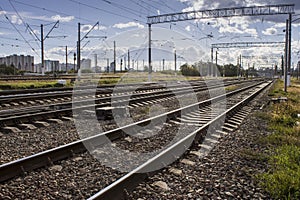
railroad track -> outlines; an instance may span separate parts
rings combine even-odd
[[[73,93],[73,87],[69,87],[67,88],[44,88],[38,89],[16,90],[8,90],[0,91],[0,107],[8,107],[10,108],[17,105],[17,104],[26,105],[49,103],[50,101],[54,102],[63,98],[67,98],[64,100],[69,100]],[[161,82],[157,83],[153,82],[148,83],[132,84],[119,84],[117,87],[120,92],[132,91],[131,88],[135,88],[135,93],[143,92],[147,91],[164,89],[166,84],[168,84],[168,88],[179,88],[181,83],[174,82],[168,83]],[[114,89],[115,85],[102,85],[98,86],[96,92],[94,87],[92,88],[89,86],[81,86],[82,94],[89,94],[92,89],[92,92],[97,94],[108,95],[112,93]],[[190,85],[197,87],[205,85],[204,81],[189,81]],[[241,82],[233,79],[225,79],[224,83],[236,82]],[[243,80],[242,82],[247,82],[247,80]]]
[[[42,125],[41,120],[49,119],[52,118],[57,119],[71,116],[74,109],[88,109],[95,106],[99,119],[111,119],[111,107],[116,101],[119,107],[123,107],[127,105],[131,107],[141,106],[155,103],[152,100],[158,99],[165,100],[175,99],[175,95],[184,95],[189,92],[189,90],[185,90],[191,86],[184,86],[172,85],[167,88],[153,85],[149,88],[144,89],[142,88],[133,91],[123,90],[123,86],[114,96],[110,93],[91,95],[89,94],[94,92],[79,89],[80,94],[76,96],[76,98],[72,103],[71,97],[67,97],[69,101],[64,103],[55,103],[43,105],[38,105],[21,108],[2,110],[0,112],[0,118],[1,130],[5,132],[11,131],[14,132],[19,131],[18,126],[22,128],[33,128],[35,125],[40,126]],[[248,83],[249,81],[238,82],[234,81],[227,81],[223,84],[210,86],[209,88],[202,82],[199,84],[193,84],[193,91],[196,93],[210,89],[218,88],[220,86],[225,86],[244,83]],[[31,101],[33,105],[36,101]],[[5,100],[11,99],[9,98]]]
[[[0,93],[0,107],[6,107],[10,108],[19,104],[24,106],[26,105],[41,104],[54,103],[58,101],[70,101],[73,93],[73,88],[49,88],[45,89],[26,90],[24,94],[24,90],[2,91]],[[112,93],[113,89],[113,85],[108,85],[106,86],[102,86],[97,88],[97,89],[88,87],[81,86],[82,94],[90,94],[92,90],[92,92],[98,94],[104,95],[108,95]],[[141,88],[137,88],[136,93],[146,91],[154,90],[158,90],[162,88],[162,86],[155,84],[146,84]],[[130,84],[125,86],[124,87],[124,91],[136,86],[137,85]]]
[[[220,114],[213,117],[203,124],[196,130],[178,140],[177,142],[161,151],[156,155],[143,163],[100,191],[89,198],[89,200],[96,199],[125,199],[127,196],[129,191],[133,190],[136,186],[150,175],[158,172],[160,170],[151,170],[154,169],[158,169],[158,167],[162,168],[166,166],[166,162],[179,159],[178,154],[173,152],[183,152],[187,151],[190,153],[188,149],[190,142],[196,143],[203,142],[200,149],[200,150],[192,152],[200,157],[205,156],[213,147],[219,138],[238,128],[236,124],[240,124],[241,118],[245,118],[251,110],[249,108],[237,114],[243,107],[247,105],[250,101],[273,82],[269,82],[267,83],[259,84],[258,87],[247,94],[242,95],[240,101],[237,103],[231,103],[232,105],[227,110]],[[216,125],[215,134],[210,135],[205,139],[205,135],[211,125]],[[205,114],[207,110],[200,110],[200,112],[195,112],[193,116],[200,116]],[[222,118],[226,119],[224,124],[220,126],[219,124]],[[182,159],[181,162],[191,164],[189,160]],[[198,123],[195,120],[194,123]],[[180,120],[182,124],[182,120]]]
[[[191,141],[201,141],[204,137],[210,125],[215,125],[220,133],[236,129],[236,125],[230,123],[231,117],[251,100],[260,92],[272,83],[270,82],[260,82],[223,95],[216,96],[216,97],[187,106],[144,120],[122,127],[96,135],[52,149],[27,157],[1,165],[0,168],[0,182],[9,184],[14,181],[13,177],[17,177],[25,173],[25,177],[33,170],[58,163],[65,159],[86,153],[86,148],[92,148],[92,153],[97,154],[104,153],[99,151],[105,145],[106,137],[111,141],[116,141],[115,144],[121,145],[126,139],[125,146],[129,146],[128,141],[133,140],[131,136],[126,135],[126,132],[135,130],[135,135],[144,135],[148,132],[156,132],[157,125],[153,126],[151,130],[144,129],[136,130],[132,128],[138,126],[142,127],[154,121],[159,122],[163,120],[166,127],[163,131],[164,135],[158,135],[156,139],[162,140],[163,137],[168,141],[172,131],[165,131],[179,126],[190,127],[192,123],[196,129],[191,131],[176,138],[176,142],[157,152],[155,156],[148,158],[134,168],[128,173],[118,173],[113,179],[119,178],[117,180],[102,184],[103,189],[96,193],[94,189],[94,195],[89,199],[114,199],[123,198],[125,194],[124,190],[130,191],[141,181],[151,173],[145,173],[149,169],[154,169],[158,166],[163,167],[168,160],[174,160],[174,152],[180,151],[184,152]],[[212,106],[217,104],[223,101],[226,96],[228,109],[221,113],[212,109]],[[220,124],[219,119],[226,119],[225,123]],[[115,172],[115,170],[111,168],[107,170]],[[144,146],[150,141],[146,140]],[[131,146],[136,146],[136,144],[131,143]],[[153,146],[153,143],[147,145]],[[145,151],[144,147],[141,151]],[[121,141],[119,144],[117,141]]]

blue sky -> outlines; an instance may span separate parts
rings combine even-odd
[[[82,57],[94,59],[94,54],[98,55],[99,63],[104,63],[107,58],[112,59],[113,40],[117,43],[117,59],[123,58],[128,50],[132,51],[131,56],[136,61],[147,60],[147,45],[148,39],[147,16],[184,11],[244,6],[295,3],[296,14],[300,14],[300,6],[297,0],[282,1],[278,0],[247,0],[241,1],[235,0],[153,0],[37,0],[1,0],[0,5],[0,57],[12,54],[29,54],[35,56],[35,63],[40,63],[40,44],[29,30],[28,25],[36,35],[40,37],[40,25],[44,23],[44,34],[46,34],[58,19],[60,21],[59,26],[48,35],[54,37],[45,39],[45,58],[59,60],[65,63],[65,50],[63,46],[68,46],[70,56],[68,62],[72,63],[77,39],[77,25],[79,21],[82,25],[81,30],[82,37],[98,20],[100,24],[89,34],[90,38],[85,38],[82,42]],[[180,58],[180,62],[194,62],[198,60],[206,61],[210,59],[210,44],[222,42],[261,41],[284,41],[285,20],[287,16],[257,17],[253,18],[245,17],[223,18],[153,25],[153,34],[154,60],[171,59],[175,48]],[[269,65],[280,62],[278,58],[282,53],[282,48],[265,48],[231,49],[223,49],[219,51],[219,64],[231,62],[236,63],[237,55],[254,56],[252,60],[245,60],[245,65],[254,63],[264,65]],[[297,63],[298,57],[297,53],[300,49],[299,23],[295,23],[293,27],[293,62]],[[107,36],[107,39],[91,37]],[[265,55],[270,59],[261,59]],[[213,35],[209,39],[207,35]],[[60,36],[67,36],[66,39]]]

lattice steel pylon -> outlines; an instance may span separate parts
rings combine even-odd
[[[271,15],[278,15],[287,14],[289,15],[294,14],[294,4],[283,4],[279,5],[271,5],[261,6],[239,7],[228,8],[208,10],[203,10],[184,12],[175,13],[152,16],[147,17],[147,22],[149,30],[149,48],[148,52],[149,72],[149,82],[151,79],[152,68],[151,47],[151,25],[153,24],[166,23],[182,21],[191,20],[201,19],[216,18],[230,17],[247,16]]]

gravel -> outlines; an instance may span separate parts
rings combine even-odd
[[[163,199],[176,198],[186,198],[195,197],[199,194],[204,197],[207,191],[212,192],[212,183],[218,183],[221,189],[225,190],[223,195],[234,196],[241,191],[229,189],[238,186],[233,184],[237,181],[242,181],[240,188],[245,188],[255,194],[257,194],[256,190],[261,194],[260,189],[252,190],[255,182],[248,183],[249,177],[239,178],[240,172],[243,176],[243,171],[238,169],[235,163],[241,164],[240,157],[234,158],[236,150],[241,147],[241,144],[233,145],[228,145],[231,143],[237,143],[234,137],[226,140],[227,136],[222,143],[228,144],[221,148],[222,146],[213,150],[211,155],[203,160],[199,161],[195,155],[188,156],[184,162],[178,162],[171,166],[172,170],[168,168],[164,169],[163,173],[157,175],[149,179],[150,183],[145,183],[145,185],[140,185],[131,197],[135,199],[139,197],[146,198],[158,197]],[[104,166],[86,152],[70,159],[55,163],[55,165],[24,174],[23,176],[1,184],[0,193],[0,199],[30,199],[34,198],[39,199],[78,199],[87,198],[122,175],[120,172]],[[40,128],[33,130],[23,130],[19,133],[6,134],[0,135],[1,164],[51,148],[79,139],[76,129],[72,121],[68,121],[61,124],[50,123],[49,127]],[[129,144],[139,143],[133,138],[128,138],[118,144],[120,145],[130,146]],[[157,144],[161,147],[161,143],[168,135],[166,133],[164,138],[156,137],[148,144]],[[105,126],[104,130],[114,129],[116,125],[105,122]],[[140,146],[140,149],[136,148],[133,150],[150,151],[147,146]],[[170,109],[178,106],[167,101],[166,105]],[[206,100],[207,97],[204,93],[197,96]],[[250,136],[244,143],[249,146]],[[167,128],[168,132],[172,134],[172,128]],[[207,184],[208,188],[203,189],[203,184]],[[258,168],[260,163],[254,163]],[[223,194],[219,192],[213,195],[219,195]],[[152,149],[157,147],[152,145]],[[220,153],[225,155],[220,157]],[[253,198],[257,197],[251,194]]]
[[[46,127],[41,127],[33,130],[29,130],[23,129],[21,132],[5,134],[0,133],[0,164],[2,164],[43,151],[49,149],[57,147],[77,140],[83,137],[81,135],[79,136],[73,121],[64,121],[63,124],[57,123],[49,123],[50,126]],[[148,112],[144,112],[150,108],[151,106],[155,108],[154,104],[149,104],[151,105],[138,107],[130,109],[130,113],[134,121],[138,121],[149,117]],[[145,141],[148,143],[147,147],[140,146],[146,151],[151,151],[152,147],[150,144],[154,144],[156,143],[155,147],[158,148],[163,146],[163,140],[166,142],[170,141],[167,137],[173,138],[175,134],[171,134],[172,137],[168,134],[164,134],[164,138],[157,137],[151,140],[151,142]],[[163,101],[158,103],[168,111],[173,110],[179,107],[178,102],[176,98],[173,100]],[[104,121],[100,122],[102,130],[105,131],[111,130],[118,127],[112,120],[110,121]],[[208,91],[203,91],[196,94],[199,101],[204,100],[208,98]],[[166,132],[172,132],[176,133],[178,130],[172,131],[167,127]],[[132,143],[132,144],[136,144],[139,140]],[[124,144],[128,146],[128,142]],[[87,124],[86,127],[90,127]]]
[[[145,182],[140,184],[135,190],[130,193],[129,199],[269,199],[271,198],[258,184],[254,175],[264,172],[268,166],[265,160],[260,157],[249,157],[246,152],[250,152],[254,154],[259,153],[266,153],[267,148],[258,144],[256,141],[258,137],[269,134],[265,123],[261,119],[257,119],[253,113],[243,122],[239,130],[222,137],[217,144],[206,157],[201,158],[194,154],[188,153],[180,160],[165,168],[155,175],[148,178]],[[251,104],[256,112],[263,103],[267,102],[267,97],[265,96],[256,101]],[[200,148],[196,146],[191,149],[191,151],[196,151]]]
[[[24,157],[32,155],[39,152],[43,151],[63,145],[80,139],[76,128],[73,121],[63,121],[63,124],[57,123],[49,123],[49,126],[45,127],[41,127],[31,130],[27,129],[21,130],[21,132],[12,133],[4,134],[0,134],[0,164],[3,164]],[[107,122],[102,122],[102,127],[104,131],[110,130],[116,128],[116,126]]]
[[[113,182],[123,174],[106,166],[101,165],[99,161],[95,159],[88,153],[82,153],[71,159],[61,161],[52,166],[27,173],[20,177],[1,184],[0,189],[0,199],[85,199],[91,196],[101,189]]]

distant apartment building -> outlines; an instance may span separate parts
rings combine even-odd
[[[44,60],[44,72],[60,71],[58,70],[60,70],[60,65],[58,60]],[[34,72],[40,73],[42,72],[41,63],[40,63],[36,65],[35,66]]]
[[[66,64],[65,63],[61,63],[59,66],[59,71],[66,71]],[[71,70],[75,68],[76,70],[76,64],[74,68],[74,64],[70,63],[68,63],[67,66],[67,71]]]
[[[91,69],[91,59],[82,59],[80,65],[81,65],[81,69]]]
[[[9,56],[3,57],[0,58],[0,64],[4,64],[8,66],[14,65],[13,66],[16,68],[23,71],[34,72],[34,57],[29,55],[26,56],[22,55],[18,55],[14,54]]]
[[[59,71],[59,61],[57,60],[46,60],[44,61],[45,63],[45,72],[54,71]]]

